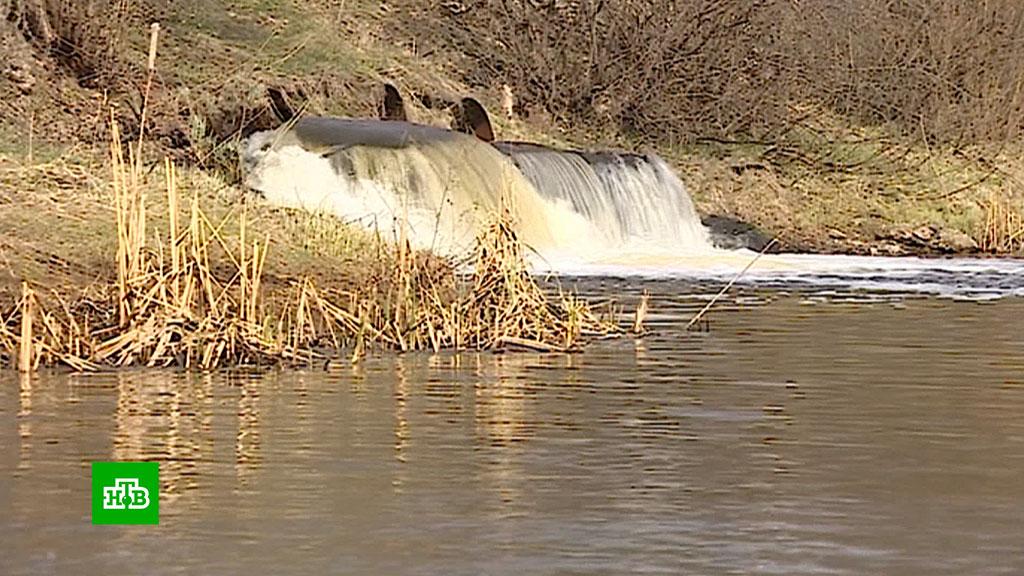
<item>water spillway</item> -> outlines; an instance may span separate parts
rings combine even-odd
[[[273,204],[329,213],[389,234],[408,237],[416,246],[454,254],[469,248],[482,222],[502,209],[511,211],[523,240],[541,256],[586,257],[636,244],[683,251],[708,249],[707,236],[682,183],[659,158],[632,154],[564,152],[527,144],[501,143],[493,146],[465,134],[413,123],[310,117],[290,127],[251,136],[243,156],[248,185],[263,194]]]
[[[243,157],[247,185],[260,193],[272,204],[331,214],[396,238],[407,237],[414,246],[454,255],[468,251],[480,226],[500,210],[508,210],[518,224],[522,239],[532,246],[547,247],[568,243],[587,228],[585,221],[565,214],[556,214],[558,207],[544,200],[505,155],[470,136],[446,130],[404,122],[313,118],[300,121],[295,127],[253,135],[248,141]]]

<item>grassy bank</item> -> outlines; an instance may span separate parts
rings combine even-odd
[[[237,175],[236,145],[246,134],[278,125],[281,113],[373,116],[382,81],[395,83],[406,97],[412,121],[445,125],[450,119],[439,103],[473,94],[491,111],[499,137],[567,146],[608,146],[659,151],[679,170],[702,212],[730,215],[760,226],[789,250],[865,253],[1019,253],[1024,247],[1024,183],[1023,146],[1015,140],[943,143],[882,126],[871,127],[826,107],[789,102],[785,106],[800,119],[768,138],[737,137],[708,128],[683,140],[623,130],[599,117],[585,124],[528,100],[534,87],[467,84],[474,78],[469,52],[457,54],[444,45],[427,49],[412,42],[414,25],[406,20],[409,1],[390,11],[369,1],[343,2],[152,0],[126,9],[124,3],[96,2],[50,9],[47,32],[9,17],[0,36],[13,61],[0,78],[4,123],[0,133],[0,150],[16,163],[25,160],[28,134],[33,134],[35,159],[57,158],[66,164],[104,172],[90,157],[102,156],[107,138],[107,107],[113,106],[127,133],[137,132],[145,72],[148,22],[161,21],[164,33],[145,131],[154,146],[149,163],[158,163],[162,154],[231,182]],[[723,40],[706,49],[725,49],[732,45]],[[33,4],[8,0],[14,8]],[[498,113],[511,103],[512,115]],[[595,101],[597,114],[607,106]]]
[[[1024,251],[1024,168],[1021,147],[946,147],[928,148],[879,137],[865,140],[838,139],[800,146],[738,143],[701,144],[672,155],[694,194],[699,209],[704,213],[728,214],[756,224],[781,238],[786,249],[812,252],[887,255],[921,254],[925,255],[962,254],[1021,255]]]

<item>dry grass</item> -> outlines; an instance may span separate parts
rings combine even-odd
[[[964,247],[952,251],[963,254],[980,250],[1009,255],[1013,250],[997,250],[982,237],[987,226],[985,210],[993,198],[1002,199],[1010,211],[1021,202],[1020,146],[954,148],[941,146],[925,147],[885,141],[875,133],[874,138],[858,141],[853,134],[846,140],[791,150],[793,156],[784,162],[770,159],[771,150],[764,147],[717,144],[676,150],[668,156],[681,172],[701,213],[728,214],[756,224],[778,237],[786,250],[891,254],[912,253],[948,253],[953,238]],[[931,246],[900,242],[905,232],[928,227],[935,231]],[[854,164],[835,162],[839,157],[862,158]]]
[[[275,250],[269,234],[259,229],[244,207],[216,218],[203,209],[198,190],[182,199],[176,166],[165,160],[159,200],[132,145],[124,149],[119,125],[112,120],[110,156],[113,214],[106,213],[117,240],[113,263],[105,264],[117,273],[99,277],[89,286],[46,290],[23,282],[20,298],[0,314],[0,360],[28,371],[55,364],[83,371],[132,366],[167,367],[208,370],[230,366],[310,363],[346,351],[355,362],[372,347],[399,351],[515,347],[552,352],[576,349],[586,337],[621,333],[612,318],[600,318],[583,302],[569,295],[552,302],[531,277],[509,215],[501,215],[479,236],[472,275],[461,279],[450,266],[412,250],[404,240],[393,246],[375,241],[374,269],[366,281],[331,281],[321,276],[267,278],[268,254]]]

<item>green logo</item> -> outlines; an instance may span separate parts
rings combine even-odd
[[[92,462],[92,524],[102,525],[119,524],[159,524],[159,464],[155,462]]]

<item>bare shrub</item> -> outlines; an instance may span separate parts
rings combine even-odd
[[[805,100],[816,100],[840,113],[871,124],[892,124],[908,135],[917,135],[942,141],[1000,141],[1019,138],[1024,130],[1024,4],[1016,0],[996,0],[968,3],[952,0],[834,0],[826,2],[806,2],[806,9],[786,11],[782,35],[793,40],[784,50],[809,73],[802,95]]]
[[[412,36],[421,50],[440,50],[461,56],[457,62],[467,82],[492,88],[506,83],[514,88],[521,111],[542,110],[564,123],[585,122],[636,135],[685,136],[706,132],[729,133],[741,128],[755,130],[765,125],[765,116],[752,116],[751,110],[767,111],[782,99],[764,99],[764,91],[772,86],[775,75],[768,23],[761,18],[771,1],[733,2],[702,0],[689,2],[584,0],[577,2],[531,2],[523,0],[476,0],[459,4],[401,0],[395,27]],[[720,106],[725,99],[734,101],[732,106]]]
[[[436,3],[422,0],[396,0],[392,18],[393,32],[407,38],[421,54],[438,51],[454,60],[468,83],[495,90],[505,82],[513,87],[524,111],[541,110],[566,126],[586,123],[588,128],[677,142],[705,138],[782,139],[811,115],[836,113],[855,123],[887,126],[907,136],[948,142],[1018,139],[1024,131],[1024,4],[1014,0],[966,3],[955,0],[667,0],[610,2],[603,0],[471,0]]]

